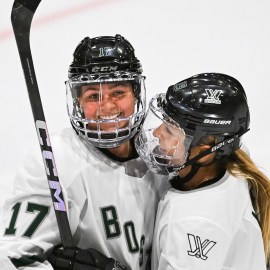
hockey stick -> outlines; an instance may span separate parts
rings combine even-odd
[[[49,185],[54,208],[62,243],[64,247],[72,247],[74,246],[71,232],[66,210],[62,191],[57,172],[46,123],[41,101],[38,87],[32,58],[29,38],[32,19],[37,8],[41,0],[15,0],[12,8],[11,17],[12,24],[23,70],[27,87],[28,93],[36,128],[42,154],[46,173]]]

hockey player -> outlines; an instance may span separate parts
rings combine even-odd
[[[42,160],[38,148],[32,151],[17,172],[12,196],[6,201],[2,210],[0,248],[0,269],[74,269],[78,270],[91,269],[145,269],[150,252],[153,234],[154,219],[162,183],[154,174],[150,172],[139,157],[134,146],[134,137],[145,115],[145,95],[144,78],[140,62],[135,56],[133,46],[121,35],[92,38],[85,37],[74,51],[74,59],[69,68],[69,78],[66,83],[68,113],[73,128],[65,129],[59,134],[51,137],[52,145],[59,177],[63,189],[71,230],[76,248],[72,249],[56,248],[61,242]]]
[[[270,181],[256,166],[247,154],[241,148],[241,136],[249,130],[250,118],[246,95],[242,86],[237,80],[227,75],[215,73],[206,73],[194,76],[169,87],[167,93],[158,95],[151,100],[148,113],[139,135],[135,141],[137,150],[153,171],[157,173],[174,175],[171,180],[172,187],[160,202],[158,209],[153,243],[152,266],[153,270],[182,269],[195,270],[240,269],[251,270],[266,269],[266,259],[269,255],[270,231]]]

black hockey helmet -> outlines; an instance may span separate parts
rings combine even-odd
[[[133,46],[121,35],[118,34],[114,36],[104,36],[92,38],[86,37],[83,39],[77,47],[73,55],[74,57],[73,61],[69,68],[69,78],[78,75],[86,73],[89,74],[105,73],[119,71],[127,71],[142,74],[142,69],[140,61],[135,57],[134,50]]]
[[[241,146],[240,138],[249,128],[250,116],[245,92],[241,84],[234,78],[225,74],[215,73],[202,73],[189,78],[169,87],[166,94],[159,94],[150,101],[149,109],[145,120],[139,135],[136,140],[136,147],[141,156],[154,171],[164,173],[165,167],[165,173],[176,172],[206,155],[212,152],[216,152],[216,159],[220,159],[231,154]],[[214,135],[218,142],[208,150],[196,157],[190,160],[188,159],[191,148],[199,144],[201,139],[209,135]],[[161,130],[164,125],[162,136],[157,136],[157,130]],[[169,140],[172,145],[167,145]]]
[[[130,43],[123,37],[118,34],[114,36],[103,36],[91,38],[85,37],[76,48],[73,55],[73,61],[69,67],[68,74],[69,79],[66,81],[67,93],[67,105],[68,113],[71,123],[77,134],[87,142],[95,146],[103,148],[109,148],[116,147],[133,137],[136,133],[145,115],[146,110],[145,87],[141,64],[135,55],[134,49]],[[130,115],[122,115],[124,105],[120,102],[114,103],[117,107],[108,115],[109,111],[103,112],[104,90],[108,84],[113,85],[121,90],[125,84],[130,86],[135,98],[133,111]],[[93,108],[98,108],[96,115],[85,115],[82,99],[82,90],[91,85],[99,89],[95,93],[96,102],[88,103]],[[110,99],[120,100],[120,91],[115,92],[111,91]]]
[[[250,121],[249,109],[245,92],[239,81],[232,77],[224,74],[216,73],[203,73],[194,76],[169,87],[163,105],[164,112],[178,123],[181,123],[181,127],[185,130],[186,134],[193,135],[191,146],[195,146],[201,138],[207,135],[215,135],[219,143],[220,142],[239,133],[244,133],[248,130]],[[238,139],[232,143],[220,148],[217,155],[219,158],[228,155],[240,147],[240,140]]]

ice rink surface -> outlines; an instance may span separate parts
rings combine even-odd
[[[168,86],[195,74],[203,72],[216,72],[225,73],[235,77],[241,82],[247,93],[251,114],[251,130],[246,135],[244,140],[249,149],[251,156],[259,167],[269,176],[270,172],[269,152],[270,100],[270,66],[270,0],[225,0],[170,0],[166,1],[156,0],[42,0],[34,18],[31,33],[31,48],[43,106],[50,134],[70,125],[66,110],[64,82],[67,78],[68,66],[71,62],[73,52],[78,43],[86,36],[114,35],[118,33],[124,36],[134,45],[137,56],[143,64],[144,73],[147,77],[146,83],[148,100],[157,93],[166,91]],[[11,191],[14,173],[29,148],[38,143],[28,96],[14,37],[11,29],[10,16],[13,0],[0,1],[0,76],[1,80],[0,103],[1,128],[0,139],[0,205]]]

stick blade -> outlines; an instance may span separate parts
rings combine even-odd
[[[33,17],[35,12],[41,1],[42,0],[15,0],[13,4],[12,10],[11,13],[11,20],[13,28],[15,35],[25,34],[30,32],[30,28],[32,20]]]
[[[15,0],[13,4],[12,13],[13,11],[13,10],[18,8],[22,6],[27,9],[31,11],[34,14],[37,8],[41,1],[42,0]]]

